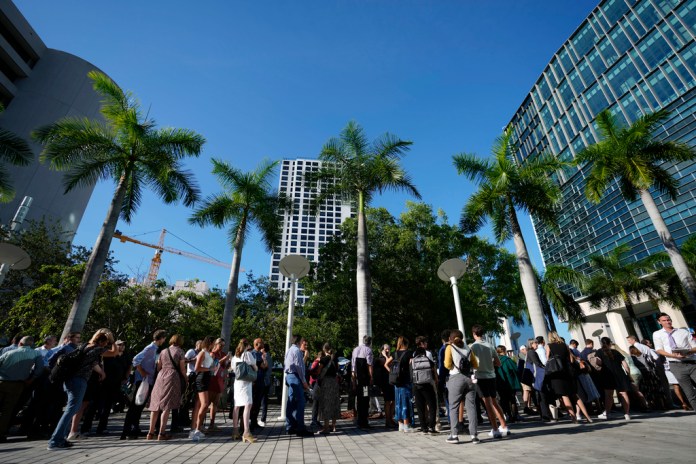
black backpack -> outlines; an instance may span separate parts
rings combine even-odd
[[[389,384],[394,385],[398,385],[401,371],[401,361],[407,352],[403,352],[399,358],[392,361],[389,372]]]
[[[457,368],[461,374],[467,375],[471,375],[472,370],[470,358],[471,354],[471,350],[464,348],[464,350],[460,350],[459,348],[454,345],[451,345],[452,349],[456,350],[460,357],[459,364],[458,362]]]
[[[413,383],[418,385],[431,384],[434,380],[432,369],[432,364],[426,355],[420,355],[412,358],[412,379]]]
[[[369,386],[370,380],[369,366],[366,358],[356,358],[355,370],[357,383],[361,386]]]
[[[73,377],[78,371],[82,365],[85,358],[85,350],[86,344],[83,344],[69,353],[56,354],[56,361],[49,375],[49,380],[53,383],[62,383],[67,379]]]

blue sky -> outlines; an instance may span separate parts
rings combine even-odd
[[[208,139],[202,155],[186,164],[196,175],[204,196],[220,191],[211,173],[210,157],[223,158],[243,170],[253,169],[260,160],[318,156],[323,144],[354,119],[374,138],[387,131],[415,143],[403,163],[427,203],[446,212],[451,223],[458,222],[461,209],[474,188],[452,168],[452,154],[471,151],[485,156],[552,56],[596,5],[598,0],[503,0],[417,1],[413,0],[313,1],[124,1],[113,2],[14,0],[47,46],[69,52],[92,62],[125,89],[132,90],[159,125],[194,129]],[[131,224],[119,223],[122,232],[156,244],[160,228],[166,228],[186,242],[169,235],[165,245],[231,262],[231,253],[225,230],[196,228],[186,223],[191,211],[179,205],[166,206],[149,193]],[[224,288],[229,275],[226,269],[164,253],[159,276],[169,281],[196,278]],[[100,183],[95,189],[74,243],[92,247],[105,215],[114,184]],[[121,272],[143,276],[147,272],[153,251],[133,244],[112,243]],[[267,275],[270,257],[254,231],[246,243],[241,266],[258,274]],[[388,194],[374,199],[373,206],[385,206],[396,216],[405,208],[406,194]],[[524,232],[536,266],[542,266],[530,221],[524,218]]]

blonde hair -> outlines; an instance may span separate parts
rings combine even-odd
[[[237,357],[241,357],[241,356],[247,348],[248,347],[250,346],[249,343],[246,338],[241,338],[236,348],[235,352],[235,356]]]
[[[548,333],[548,342],[551,343],[564,343],[560,336],[559,336],[557,332],[553,331],[552,331]]]
[[[94,345],[103,341],[107,341],[107,344],[113,344],[115,339],[113,334],[110,330],[105,328],[100,328],[102,329],[97,330],[92,337],[89,342],[90,345]]]

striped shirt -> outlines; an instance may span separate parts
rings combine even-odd
[[[26,380],[31,376],[36,379],[41,373],[44,368],[43,357],[37,352],[29,346],[20,346],[19,348],[5,353],[0,356],[0,380],[5,381],[22,381]]]

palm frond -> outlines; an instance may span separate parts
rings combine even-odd
[[[197,208],[188,220],[189,224],[201,226],[212,225],[216,227],[223,227],[226,223],[231,222],[239,221],[243,213],[243,205],[233,200],[230,195],[223,193],[212,195],[203,200],[201,205]]]
[[[7,162],[13,165],[20,166],[27,166],[33,161],[34,155],[32,150],[24,139],[9,131],[2,128],[0,128],[0,162]]]
[[[488,161],[480,159],[476,154],[462,153],[453,156],[453,163],[459,175],[465,175],[468,179],[481,184],[487,181],[487,176],[490,166]]]

